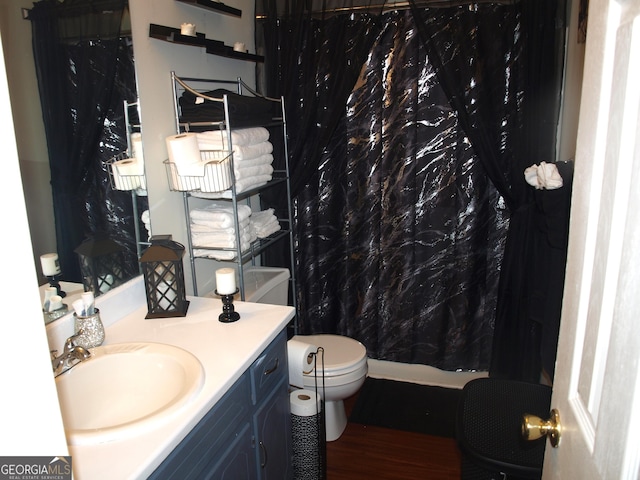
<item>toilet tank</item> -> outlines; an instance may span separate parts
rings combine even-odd
[[[244,278],[245,300],[249,302],[282,305],[288,305],[288,284],[290,276],[289,270],[285,268],[251,266],[244,269]],[[239,299],[239,293],[236,298]]]

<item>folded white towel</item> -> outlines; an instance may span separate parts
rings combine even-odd
[[[526,182],[537,189],[546,189],[548,190],[557,189],[563,186],[563,180],[555,164],[551,163],[541,162],[539,165],[535,164],[525,169],[524,175]]]
[[[210,222],[215,221],[220,222],[223,227],[231,227],[235,224],[233,206],[227,204],[213,203],[205,207],[192,209],[190,212],[190,218],[193,223]],[[238,219],[241,220],[248,218],[251,214],[251,208],[247,205],[238,205],[237,211]]]
[[[250,128],[235,130],[231,131],[231,141],[234,146],[240,146],[255,145],[269,141],[269,131],[263,127]],[[200,132],[197,136],[199,145],[204,145],[209,147],[216,146],[219,148],[204,148],[200,147],[201,150],[229,150],[227,131],[223,130],[211,130],[213,131]]]
[[[234,158],[234,168],[250,168],[260,166],[268,165],[272,165],[273,161],[273,156],[270,154],[266,154],[259,157],[253,159],[245,160],[236,163]]]
[[[263,225],[259,228],[256,227],[256,234],[258,238],[265,238],[282,229],[279,223],[276,219],[275,221],[270,222]]]
[[[235,225],[230,227],[223,225],[223,222],[202,220],[197,223],[191,222],[191,231],[200,233],[215,232],[225,232],[235,234]],[[247,219],[239,220],[239,224],[240,230],[252,227],[250,221],[247,217]]]
[[[254,227],[257,238],[265,238],[281,229],[281,227],[277,218],[274,213],[274,209],[270,208],[259,212],[254,212],[250,218],[251,223]]]
[[[273,153],[273,146],[271,142],[267,141],[252,145],[239,145],[233,144],[234,161],[245,161],[257,158],[263,155]],[[218,132],[217,137],[210,135],[206,135],[206,132],[196,134],[200,151],[214,150],[212,151],[228,150],[228,146],[226,142]]]
[[[193,244],[197,247],[222,248],[236,248],[236,238],[235,234],[221,233],[193,233],[192,238]],[[252,236],[249,231],[241,232],[240,239],[240,243],[245,250],[252,241]]]
[[[243,178],[239,180],[236,180],[236,193],[244,192],[248,190],[265,184],[272,179],[272,175],[259,175],[251,177]]]
[[[273,167],[270,165],[260,165],[253,167],[235,167],[234,169],[235,179],[236,181],[249,179],[255,177],[264,176],[266,175],[271,176],[273,172]]]
[[[218,260],[232,260],[236,258],[236,254],[235,251],[228,250],[215,250],[197,249],[193,248],[194,256],[202,258],[212,258]]]

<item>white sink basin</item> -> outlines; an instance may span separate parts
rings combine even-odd
[[[72,445],[97,444],[133,436],[158,424],[189,403],[201,389],[204,381],[204,370],[198,359],[187,351],[171,345],[155,343],[123,343],[103,346],[91,349],[92,356],[55,379],[68,443]]]

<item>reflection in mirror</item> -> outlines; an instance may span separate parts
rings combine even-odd
[[[63,281],[68,289],[93,291],[96,296],[139,274],[139,258],[141,246],[148,239],[147,224],[140,220],[148,208],[144,181],[130,182],[135,177],[144,180],[133,51],[127,0],[79,0],[62,2],[43,0],[34,4],[27,14],[32,26],[34,59],[49,155],[57,247],[60,271],[54,281]],[[117,281],[112,272],[93,271],[86,265],[99,266],[101,262],[86,262],[87,243],[104,242],[104,238],[116,244],[122,250]],[[36,266],[45,276],[42,265]],[[44,284],[41,294],[48,290]]]

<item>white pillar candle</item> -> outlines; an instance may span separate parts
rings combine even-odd
[[[54,253],[48,253],[40,256],[43,275],[49,277],[57,275],[61,273],[59,262],[58,254]]]
[[[235,275],[235,270],[231,268],[222,268],[217,270],[216,271],[216,291],[218,295],[226,295],[233,294],[237,291]]]

